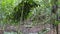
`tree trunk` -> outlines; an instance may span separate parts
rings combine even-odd
[[[58,23],[56,26],[55,23],[57,17],[57,22],[58,20],[58,16],[57,11],[58,7],[57,2],[59,0],[55,0],[53,1],[52,10],[52,14],[51,14],[52,16],[54,13],[54,18],[52,18],[52,22],[53,28],[54,29],[56,30],[56,34],[58,34]],[[56,15],[56,18],[55,17]]]

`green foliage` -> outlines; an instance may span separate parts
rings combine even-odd
[[[31,9],[37,7],[39,5],[35,3],[35,2],[31,0],[25,1],[27,0],[23,1],[22,2],[18,4],[19,5],[15,7],[14,10],[15,12],[13,14],[13,18],[11,19],[15,20],[20,21],[21,16],[22,18],[22,20],[27,19],[29,13],[31,15],[30,13],[33,11],[30,11]]]
[[[18,34],[15,32],[4,32],[4,34]]]
[[[24,21],[25,19],[29,19],[31,17],[33,19],[33,23],[31,24],[36,25],[37,24],[37,25],[41,23],[45,23],[45,22],[49,23],[50,20],[48,20],[49,19],[48,17],[51,17],[51,9],[52,9],[52,7],[54,5],[55,2],[54,2],[54,0],[0,0],[0,25],[2,25],[3,26],[4,24],[9,23],[9,24],[13,24],[14,26],[15,24],[19,24],[20,23],[20,20],[21,18],[24,19],[22,21]],[[48,30],[47,29],[42,30],[42,32],[39,32],[39,34],[41,33],[42,34],[46,33]],[[55,23],[53,21],[54,25],[58,25],[60,23],[60,21],[55,21]],[[60,0],[58,0],[58,2],[56,2],[60,8]],[[58,7],[59,15],[60,15],[60,9]],[[53,18],[55,18],[55,16],[52,16]],[[45,17],[44,19],[41,19],[41,18]],[[43,15],[43,14],[46,14],[46,15]],[[42,16],[40,16],[41,14]],[[47,18],[45,16],[47,16]],[[50,15],[48,16],[48,15]],[[41,18],[40,17],[41,17]],[[40,19],[40,20],[39,20]],[[19,23],[18,23],[19,22]],[[10,33],[9,34],[10,34]]]
[[[2,22],[12,22],[13,23],[14,22],[15,23],[17,21],[20,20],[22,11],[24,13],[22,17],[24,19],[26,18],[26,19],[34,15],[33,14],[37,14],[38,15],[38,13],[40,13],[41,11],[44,11],[45,8],[49,6],[50,7],[50,0],[47,1],[49,3],[47,3],[44,0],[42,1],[42,0],[1,0],[0,2],[1,2],[0,5],[1,8],[0,9],[1,11],[0,11],[0,14],[1,14],[1,19],[3,18],[3,20],[1,20]],[[22,8],[24,8],[22,9]],[[41,8],[42,8],[42,9]],[[36,12],[35,12],[36,11]],[[34,13],[35,12],[35,13]]]
[[[55,21],[55,23],[53,24],[58,25],[60,22],[60,21]]]
[[[50,28],[46,28],[48,29],[44,29],[41,31],[37,33],[39,34],[47,34],[45,33],[49,32]]]

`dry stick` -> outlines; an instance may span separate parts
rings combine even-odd
[[[23,15],[23,9],[24,7],[22,5],[22,11],[20,21],[18,24],[18,30],[19,28],[18,33],[19,34],[20,34],[20,23],[22,23],[23,18],[24,20]],[[23,24],[24,26],[24,21]],[[23,2],[23,4],[24,4],[24,3]]]
[[[52,14],[52,10],[50,15],[50,28],[51,28],[51,30],[53,29],[51,27],[54,26],[52,25],[53,22],[52,21],[54,19],[52,17],[54,15]],[[55,34],[52,31],[50,31],[50,34],[52,33]],[[51,25],[52,25],[52,26]]]
[[[58,34],[58,23],[56,26],[56,30],[57,34]],[[56,15],[57,17],[56,18],[58,22],[58,13]]]

